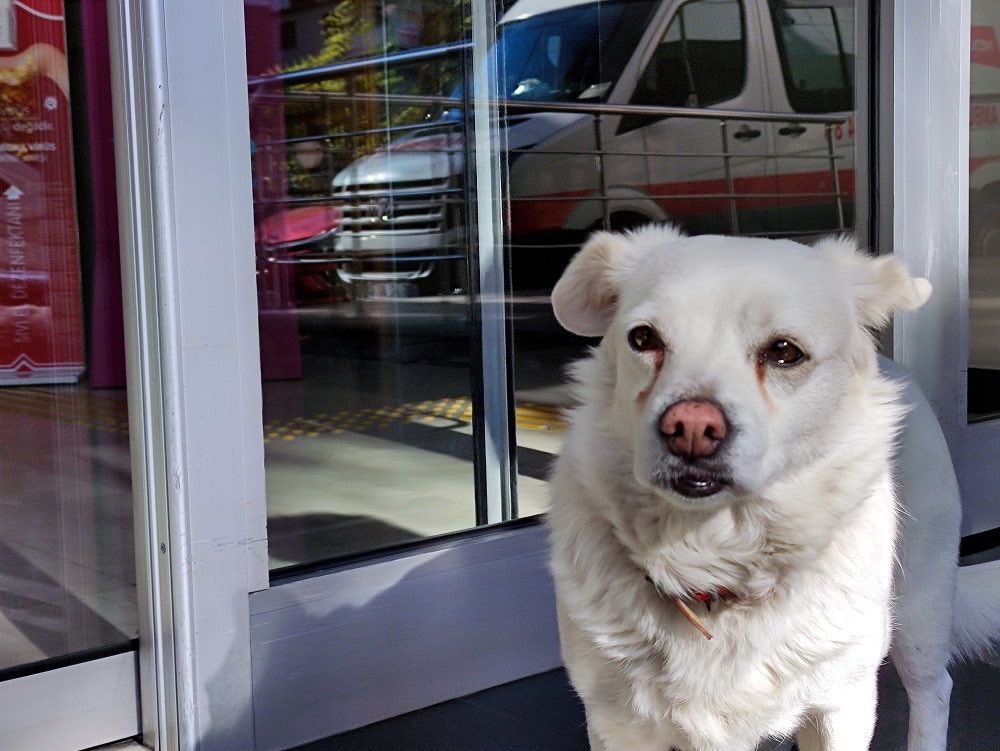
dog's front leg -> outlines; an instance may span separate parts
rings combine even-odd
[[[870,680],[848,687],[843,693],[843,703],[838,707],[810,712],[796,735],[799,751],[864,751],[869,748],[874,729],[876,716],[877,682],[874,674]]]
[[[665,751],[663,744],[652,726],[620,721],[619,712],[598,709],[587,713],[587,722],[590,751]]]
[[[590,751],[607,751],[605,744],[592,725],[593,724],[588,723],[588,731],[589,747]]]

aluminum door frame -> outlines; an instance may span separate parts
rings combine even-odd
[[[143,740],[154,749],[253,748],[249,628],[249,592],[268,587],[259,352],[257,324],[243,0],[206,3],[201,0],[108,0],[113,100],[135,506],[137,574],[140,623],[140,693]]]
[[[893,224],[894,249],[914,272],[931,279],[935,291],[927,305],[917,311],[896,316],[894,331],[894,358],[908,366],[936,409],[949,443],[963,495],[963,535],[1000,528],[1000,505],[996,501],[996,489],[1000,484],[1000,422],[967,423],[967,375],[969,347],[969,275],[968,252],[969,206],[969,126],[971,1],[967,0],[895,0],[894,8]]]
[[[60,667],[34,672],[0,682],[0,733],[5,751],[72,751],[113,742],[136,735],[139,731],[139,722],[136,653],[130,649],[119,650],[113,654],[96,657]]]
[[[266,514],[243,1],[204,4],[203,0],[108,0],[129,380],[135,486],[140,623],[140,672],[143,740],[151,748],[245,749],[258,747],[253,715],[269,716],[251,678],[251,593],[267,589]],[[429,633],[423,651],[447,659],[458,650],[484,650],[484,635],[469,626],[486,622],[509,631],[512,649],[529,651],[527,658],[494,675],[456,671],[434,697],[463,694],[470,685],[516,678],[557,665],[553,598],[544,565],[545,536],[535,524],[480,533],[437,550],[421,549],[396,557],[275,587],[271,592],[307,616],[318,591],[334,597],[345,585],[376,588],[386,575],[429,563],[435,576],[422,576],[394,589],[402,604],[394,612],[401,623],[413,622],[452,594],[456,575],[473,595],[463,603],[462,618]],[[484,313],[484,381],[499,392],[507,389],[503,328],[499,291],[503,289],[499,196],[503,166],[495,149],[497,126],[486,105],[492,84],[482,86],[476,157],[480,196],[477,206]],[[506,411],[489,429],[490,449],[486,455],[489,519],[501,520],[509,503]],[[494,8],[488,0],[475,0],[476,58],[483,62],[495,23]],[[536,579],[496,613],[498,588],[507,593],[522,576]],[[370,630],[339,649],[375,649]],[[401,697],[412,706],[430,703],[429,693]],[[284,645],[295,645],[299,634],[292,619]],[[412,655],[399,650],[390,656],[404,666]],[[256,600],[258,617],[275,600]],[[491,654],[497,667],[508,663],[502,654]],[[480,81],[496,75],[479,69]],[[350,687],[350,674],[335,676]],[[473,560],[476,576],[466,576]]]

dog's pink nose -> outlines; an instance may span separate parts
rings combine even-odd
[[[713,403],[702,400],[687,400],[676,403],[667,409],[660,419],[660,431],[665,437],[668,449],[674,455],[686,458],[706,458],[714,455],[727,433],[727,422],[721,409]]]

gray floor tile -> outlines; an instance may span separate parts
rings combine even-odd
[[[561,669],[522,680],[299,747],[293,751],[517,751],[587,751],[584,713]],[[987,663],[956,665],[952,671],[955,683],[952,699],[948,751],[996,751],[1000,746],[996,704],[1000,689],[1000,668]],[[871,751],[906,751],[907,709],[904,690],[890,664],[881,671],[879,719]],[[790,751],[792,743],[765,743],[759,751]]]

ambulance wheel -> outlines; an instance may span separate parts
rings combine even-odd
[[[637,212],[624,211],[615,213],[610,216],[610,229],[614,231],[624,231],[641,227],[653,221],[648,217]],[[594,231],[603,229],[603,222],[599,222],[590,229]]]
[[[1000,204],[991,203],[990,205],[982,206],[973,212],[970,223],[969,244],[969,257],[992,258],[1000,258]]]

